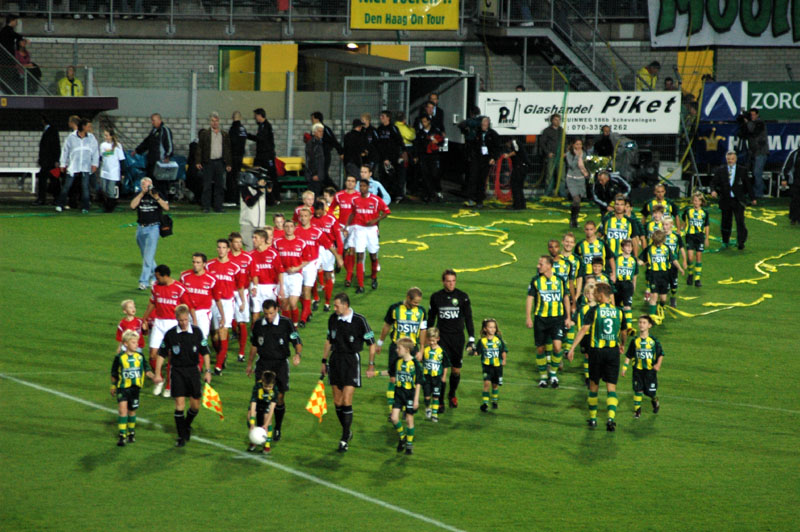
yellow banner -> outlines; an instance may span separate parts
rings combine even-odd
[[[392,30],[424,30],[428,31],[437,30],[459,30],[459,0],[351,0],[351,29]]]

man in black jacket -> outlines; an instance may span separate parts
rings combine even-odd
[[[442,201],[440,178],[440,148],[444,141],[444,134],[432,125],[431,121],[427,115],[422,115],[420,119],[415,142],[415,163],[419,162],[423,194],[423,200],[427,202],[433,200]]]
[[[316,123],[312,128],[312,137],[307,143],[305,148],[306,160],[305,170],[308,187],[315,195],[315,197],[321,197],[325,173],[324,175],[325,168],[324,149],[322,140],[324,133],[324,126],[320,123]]]
[[[601,217],[605,214],[614,212],[614,198],[620,193],[626,196],[630,193],[631,186],[625,179],[618,175],[611,176],[607,170],[601,170],[597,175],[592,190],[592,196],[593,200],[599,208]]]
[[[274,136],[272,127],[266,116],[266,111],[262,108],[258,108],[254,110],[254,118],[258,125],[257,133],[255,135],[248,133],[247,139],[256,142],[256,154],[254,160],[254,166],[265,168],[267,171],[271,182],[275,184],[272,191],[272,202],[276,202],[279,198],[280,188],[277,184],[277,174],[274,161],[276,156]]]
[[[752,199],[752,185],[749,179],[747,169],[743,166],[737,164],[737,156],[735,151],[728,151],[726,155],[726,164],[716,170],[713,178],[711,194],[713,198],[719,198],[719,204],[721,211],[721,235],[724,247],[728,247],[732,229],[732,217],[736,218],[738,250],[744,249],[748,234],[745,222],[745,207],[749,195]]]
[[[48,191],[52,193],[54,198],[58,197],[60,190],[60,185],[58,179],[50,171],[58,167],[60,155],[60,141],[58,132],[43,115],[41,119],[44,130],[39,144],[38,159],[38,163],[40,170],[37,176],[38,186],[38,195],[34,205],[45,205]]]
[[[173,154],[174,147],[171,130],[164,124],[160,113],[153,113],[150,117],[152,128],[148,135],[135,150],[135,153],[140,154],[147,153],[146,164],[146,175],[152,178],[156,188],[163,196],[167,195],[167,187],[163,182],[154,180],[156,165],[159,161],[168,163]]]
[[[324,159],[324,176],[323,180],[324,186],[336,186],[329,177],[329,173],[331,162],[331,152],[334,148],[341,158],[343,154],[343,147],[339,143],[334,133],[331,128],[324,124],[324,117],[321,112],[317,111],[311,114],[312,126],[318,123],[323,125],[324,131],[322,139]]]
[[[439,128],[442,132],[446,132],[445,125],[444,111],[439,105],[439,94],[435,92],[429,93],[429,101],[433,103],[432,118],[432,122],[435,127]]]
[[[241,170],[246,146],[247,136],[247,131],[241,120],[241,112],[235,111],[232,116],[233,121],[228,132],[231,148],[231,170],[227,176],[225,194],[225,201],[228,203],[237,203],[237,182],[238,174]]]
[[[485,116],[480,118],[480,126],[474,142],[470,143],[470,147],[474,150],[470,155],[469,178],[467,189],[468,199],[464,206],[483,207],[489,170],[491,165],[495,164],[501,153],[501,147],[499,135],[490,126],[490,118]]]
[[[359,174],[359,170],[367,154],[368,145],[365,137],[362,131],[365,124],[360,118],[355,118],[352,123],[352,130],[345,135],[343,141],[343,162],[345,169],[346,176],[352,175],[357,177]]]
[[[393,197],[397,198],[402,195],[402,190],[398,190],[397,175],[397,169],[404,146],[402,137],[398,129],[391,121],[391,112],[387,110],[382,110],[379,116],[380,125],[377,129],[378,171],[378,179],[388,190]]]

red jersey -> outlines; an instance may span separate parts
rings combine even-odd
[[[342,254],[343,242],[340,225],[334,214],[324,214],[323,216],[312,218],[311,223],[315,226],[320,228],[326,235],[331,242],[335,244],[339,253]]]
[[[189,298],[192,302],[192,307],[198,310],[207,310],[211,308],[214,300],[220,298],[216,293],[216,286],[217,282],[216,278],[207,272],[199,275],[195,274],[193,270],[187,270],[182,273],[180,279],[189,294]]]
[[[236,289],[237,277],[239,276],[241,268],[236,262],[229,260],[226,262],[222,262],[218,259],[213,259],[207,263],[206,269],[210,274],[216,278],[217,282],[215,296],[221,299],[232,299]]]
[[[373,194],[369,194],[366,198],[359,195],[360,196],[353,200],[353,208],[355,215],[351,225],[367,226],[367,222],[378,218],[379,214],[383,212],[387,214],[392,213],[381,198]]]
[[[138,345],[140,349],[144,347],[144,336],[142,328],[144,322],[141,318],[135,317],[132,320],[122,319],[118,325],[116,335],[116,339],[118,342],[122,342],[122,336],[125,331],[130,330],[137,332],[139,334]]]
[[[303,204],[295,208],[293,216],[293,220],[298,228],[300,225],[299,217],[301,209],[308,208],[311,212],[311,213],[313,219],[314,208]],[[276,238],[275,234],[273,234],[273,238]]]
[[[265,251],[252,250],[251,255],[253,260],[250,266],[250,277],[254,278],[258,277],[258,284],[262,285],[273,284],[278,284],[278,279],[279,275],[284,269],[276,249],[269,247]]]
[[[155,308],[152,317],[158,319],[175,320],[175,308],[180,304],[186,304],[192,307],[192,302],[186,289],[181,283],[175,281],[169,285],[161,285],[157,283],[153,285],[151,293],[150,302],[154,304]]]
[[[290,240],[286,238],[281,238],[274,241],[273,246],[279,255],[284,271],[290,268],[300,266],[302,262],[311,260],[311,251],[305,240],[296,237]]]
[[[273,242],[279,238],[283,238],[286,232],[282,229],[273,228]]]
[[[349,192],[342,190],[335,194],[328,210],[328,214],[334,214],[335,208],[339,208],[338,220],[341,225],[346,225],[352,211],[352,201],[361,195],[357,191]]]
[[[236,289],[242,288],[247,289],[249,285],[249,275],[250,265],[252,261],[252,258],[249,252],[243,251],[238,255],[233,255],[233,253],[229,253],[229,259],[238,265],[240,269],[239,273],[236,278],[235,285]]]
[[[309,260],[316,260],[319,256],[319,247],[321,246],[327,249],[331,248],[333,244],[321,228],[312,225],[307,229],[299,225],[295,231],[295,236],[303,240],[308,244],[309,250]]]

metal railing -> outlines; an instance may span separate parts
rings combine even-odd
[[[42,75],[42,71],[37,65],[33,63],[26,65],[22,64],[16,57],[7,51],[4,47],[0,47],[0,94],[15,95],[50,95],[51,91],[41,82]]]

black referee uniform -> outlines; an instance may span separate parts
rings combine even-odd
[[[440,333],[440,339],[439,344],[447,354],[451,367],[461,369],[465,342],[464,331],[465,325],[471,343],[474,342],[474,326],[469,296],[457,288],[450,292],[444,289],[438,291],[431,295],[430,302],[430,310],[428,318],[428,328],[437,326]],[[450,389],[447,395],[450,399],[454,399],[461,375],[451,371],[450,380]],[[442,395],[445,391],[443,388]]]
[[[172,397],[189,397],[199,400],[202,395],[201,378],[198,362],[200,357],[210,356],[207,342],[199,328],[189,325],[185,331],[176,326],[167,331],[159,351],[159,356],[170,361],[170,389]],[[190,427],[198,411],[190,408],[187,416],[184,417],[184,412],[176,409],[174,415],[179,439],[178,446],[182,445],[181,440],[186,441],[190,440]]]

